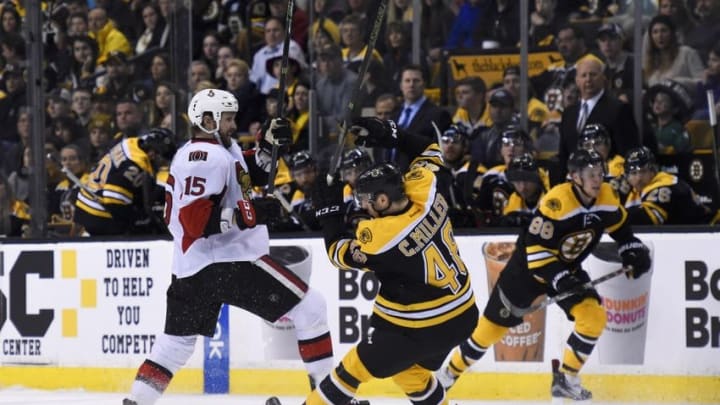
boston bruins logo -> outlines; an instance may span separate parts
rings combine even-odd
[[[549,210],[554,211],[560,211],[562,207],[561,201],[559,199],[555,198],[551,198],[546,202],[546,206]]]
[[[560,253],[563,258],[568,261],[572,261],[578,258],[588,247],[592,242],[594,234],[593,230],[585,230],[568,236],[560,243]]]
[[[369,228],[364,228],[359,231],[359,241],[363,243],[370,243],[372,240],[372,233]]]

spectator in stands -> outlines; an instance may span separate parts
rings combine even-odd
[[[162,52],[152,56],[150,67],[150,75],[146,76],[144,84],[147,89],[154,89],[157,83],[165,81],[170,81],[170,57],[168,53]]]
[[[632,225],[694,224],[708,223],[710,219],[710,210],[701,203],[699,197],[686,182],[674,175],[659,170],[653,153],[646,146],[629,150],[625,158],[625,170],[628,181],[632,188],[625,205],[628,212],[628,219]]]
[[[566,18],[556,11],[558,0],[535,0],[535,9],[530,13],[529,34],[529,45],[541,47],[552,45],[554,43],[555,35],[561,25],[566,23]]]
[[[346,15],[352,15],[358,17],[360,20],[360,26],[365,27],[370,26],[368,11],[371,2],[368,0],[347,0],[347,10]]]
[[[96,62],[99,65],[104,63],[112,51],[120,51],[127,55],[132,54],[132,48],[125,34],[115,27],[113,21],[109,20],[108,15],[106,10],[102,8],[95,8],[88,13],[88,21],[89,31],[96,41],[98,46],[98,56]]]
[[[112,135],[111,130],[111,119],[109,115],[103,114],[94,114],[91,119],[88,125],[89,137],[89,142],[90,146],[88,156],[88,161],[91,166],[95,165],[100,159],[108,151],[111,144]]]
[[[30,208],[25,202],[18,200],[12,187],[8,180],[4,175],[0,174],[0,237],[22,237],[25,229],[29,229],[30,215]]]
[[[117,100],[132,97],[132,76],[131,67],[128,62],[126,54],[118,51],[113,51],[108,55],[104,64],[106,72],[103,82],[105,83],[96,90],[100,93],[105,93],[110,99]]]
[[[664,15],[671,18],[675,25],[678,42],[682,44],[686,44],[686,38],[694,29],[695,23],[691,17],[688,9],[686,0],[660,0],[658,3],[658,15]],[[643,37],[645,37],[650,33],[646,32]]]
[[[190,70],[188,77],[188,83],[191,94],[193,94],[198,91],[199,91],[198,84],[203,81],[210,81],[212,76],[211,71],[207,63],[201,60],[195,60],[191,62],[189,70]]]
[[[520,23],[519,3],[515,0],[495,0],[489,4],[475,28],[473,34],[476,38],[474,43],[480,43],[483,48],[510,47],[518,47],[520,31],[519,29]]]
[[[696,50],[704,62],[707,59],[708,53],[720,36],[720,24],[717,23],[720,21],[720,3],[716,0],[688,0],[688,5],[691,11],[693,19],[695,20],[695,25],[693,29],[685,35],[685,40],[684,44]]]
[[[303,45],[303,47],[307,44],[308,38],[309,16],[303,7],[296,7],[293,9],[291,38],[297,43]],[[286,20],[287,0],[268,0],[270,15]]]
[[[342,122],[345,116],[352,92],[358,79],[357,74],[344,67],[342,59],[341,49],[334,44],[322,49],[317,55],[318,71],[320,77],[316,85],[319,115],[323,118],[324,122],[325,133],[335,132],[337,127],[337,123]]]
[[[89,32],[88,17],[87,12],[72,12],[68,19],[67,26],[67,35],[71,37],[78,36],[87,36]]]
[[[528,91],[527,112],[530,123],[533,127],[541,127],[549,118],[550,112],[546,105],[536,98],[532,86],[528,86]],[[506,68],[503,73],[503,88],[510,93],[515,101],[515,110],[518,114],[521,108],[520,101],[520,69],[518,65],[513,65]]]
[[[2,76],[4,87],[5,97],[0,98],[0,123],[3,123],[3,129],[0,133],[0,141],[7,142],[16,142],[19,136],[11,130],[19,118],[20,114],[20,108],[27,105],[26,86],[24,74],[24,69],[15,64],[9,64],[5,66]]]
[[[700,81],[696,83],[696,99],[694,104],[696,109],[692,118],[705,120],[709,120],[709,112],[707,102],[707,92],[712,90],[716,105],[711,107],[715,109],[717,115],[720,116],[720,41],[717,41],[708,56],[707,68],[704,71]]]
[[[346,13],[343,2],[337,1],[319,0],[315,0],[313,3],[315,10],[316,16],[322,16],[331,21],[335,23],[339,23],[342,19]]]
[[[202,48],[199,57],[199,59],[205,62],[212,73],[211,79],[216,79],[215,73],[218,69],[218,53],[221,43],[218,33],[214,31],[204,32],[202,43]]]
[[[422,26],[421,49],[426,56],[420,62],[430,65],[440,64],[443,60],[443,48],[447,42],[448,37],[457,14],[450,9],[455,7],[451,4],[447,6],[444,0],[423,0],[421,28]]]
[[[160,126],[160,124],[164,118],[180,105],[179,100],[176,99],[177,95],[174,85],[168,82],[160,82],[155,87],[152,107],[150,107],[147,116],[149,126],[154,127]]]
[[[137,40],[138,36],[142,31],[142,15],[136,12],[136,8],[139,8],[139,2],[130,2],[123,0],[94,0],[95,7],[106,10],[107,18],[114,23],[118,30],[123,33],[129,42],[133,43]],[[132,55],[131,51],[127,54]]]
[[[378,97],[375,102],[375,116],[382,120],[389,120],[396,116],[397,116],[398,105],[395,95],[390,93],[386,93],[379,96]]]
[[[116,102],[115,117],[115,127],[118,131],[114,137],[116,141],[122,138],[136,137],[140,133],[143,126],[143,115],[142,110],[138,104],[134,101],[129,99],[123,99]]]
[[[224,80],[226,84],[224,89],[232,93],[238,101],[238,111],[235,116],[238,133],[248,133],[251,122],[262,122],[264,101],[255,84],[249,79],[249,68],[246,62],[240,59],[232,59],[227,62],[227,66],[224,75]]]
[[[264,34],[265,45],[254,54],[250,77],[252,81],[256,84],[262,94],[268,94],[271,89],[277,86],[277,79],[271,76],[266,67],[267,60],[271,58],[282,54],[283,43],[286,29],[284,20],[277,17],[271,16],[265,21]],[[298,54],[304,65],[306,64],[304,54],[299,44],[291,39],[289,45],[290,47],[295,48],[293,52]]]
[[[434,141],[437,137],[437,134],[432,123],[436,125],[441,132],[447,129],[450,125],[452,121],[448,112],[431,101],[425,95],[425,81],[423,75],[422,67],[418,65],[407,65],[401,70],[400,90],[402,94],[403,102],[402,109],[396,119],[398,126],[414,134],[423,136]],[[406,166],[400,166],[402,170]]]
[[[643,68],[644,78],[648,86],[654,85],[665,79],[671,79],[680,83],[690,90],[694,90],[696,80],[701,77],[704,67],[698,53],[692,48],[679,44],[676,35],[676,28],[670,17],[659,15],[652,19],[648,29],[649,33],[648,42],[643,60]]]
[[[294,49],[288,52],[288,68],[286,72],[285,84],[286,86],[286,96],[291,100],[294,92],[294,88],[299,78],[304,75],[304,71],[307,66],[302,55],[298,53],[299,49],[292,48]],[[270,77],[278,81],[278,87],[279,85],[279,80],[282,68],[282,55],[277,55],[266,60],[266,69]],[[291,107],[291,103],[285,106],[287,108]]]
[[[671,80],[666,80],[651,87],[646,94],[652,119],[651,125],[658,143],[657,148],[659,155],[686,153],[691,151],[692,147],[689,135],[685,129],[684,124],[692,107],[692,98],[682,85]]]
[[[410,45],[411,36],[406,23],[396,21],[391,23],[387,24],[385,34],[386,49],[383,55],[383,64],[385,69],[385,73],[390,81],[396,83],[400,81],[400,73],[403,67],[411,63],[412,59],[412,51]]]
[[[288,118],[292,120],[292,142],[289,149],[289,153],[294,153],[303,150],[309,150],[309,98],[310,84],[304,80],[300,80],[296,85],[292,97],[293,101],[291,104],[292,106],[288,113]]]
[[[9,33],[14,33],[20,35],[22,34],[22,22],[20,16],[17,11],[12,5],[5,3],[0,10],[0,40],[4,37]]]
[[[623,49],[624,35],[622,28],[618,24],[612,23],[602,25],[598,30],[597,35],[597,44],[602,58],[605,64],[605,75],[608,80],[610,90],[616,98],[624,102],[629,103],[631,99],[633,90],[634,56]]]
[[[144,27],[135,45],[135,54],[140,55],[150,49],[157,48],[164,48],[167,44],[169,33],[168,26],[166,23],[165,18],[161,15],[159,7],[155,4],[150,2],[143,5],[141,10],[143,25]]]
[[[15,126],[15,131],[2,131],[1,133],[6,134],[13,133],[14,137],[2,142],[4,147],[1,153],[3,153],[2,168],[2,174],[7,176],[14,171],[19,170],[22,166],[24,148],[29,145],[30,139],[30,112],[27,106],[18,107],[17,120]]]
[[[489,100],[489,112],[492,123],[491,127],[485,128],[473,139],[471,147],[472,160],[476,161],[488,168],[505,163],[500,153],[502,136],[511,125],[516,124],[514,109],[515,103],[513,96],[506,90],[502,88],[493,92]]]
[[[342,49],[342,56],[345,67],[357,74],[367,51],[367,43],[365,40],[365,27],[360,25],[362,20],[357,15],[348,15],[340,22],[340,33],[342,42],[344,46]],[[373,49],[372,57],[376,61],[382,64],[383,58],[377,50]]]
[[[640,136],[633,115],[632,106],[621,102],[606,90],[607,85],[602,61],[593,56],[588,56],[577,62],[577,75],[575,80],[580,92],[580,103],[566,108],[563,112],[560,127],[560,145],[558,157],[560,166],[559,177],[554,177],[554,181],[563,181],[568,157],[577,148],[578,136],[586,124],[597,123],[604,125],[610,133],[612,144],[612,154],[616,153],[623,154],[632,148],[640,145]],[[647,143],[654,144],[654,140],[646,140]]]
[[[482,130],[492,125],[492,121],[490,118],[490,110],[487,106],[486,97],[486,85],[482,78],[478,77],[466,77],[457,82],[454,93],[455,97],[455,101],[458,107],[452,119],[453,123],[460,124],[464,126],[468,130],[470,139],[476,138]]]
[[[476,27],[486,11],[487,7],[483,1],[479,0],[470,0],[463,3],[453,24],[445,45],[445,49],[449,50],[458,49],[469,49],[481,47],[481,43],[477,42],[477,38],[473,34]]]
[[[0,39],[0,43],[2,58],[6,64],[17,64],[23,66],[26,64],[26,55],[25,40],[22,35],[12,32],[8,32]]]
[[[214,79],[221,87],[225,85],[224,78],[224,74],[228,63],[231,59],[235,59],[236,57],[234,49],[231,45],[220,45],[218,49],[217,56],[216,71],[215,69]]]
[[[89,151],[89,145],[88,134],[85,128],[81,126],[70,116],[61,116],[54,120],[52,124],[52,133],[54,137],[58,138],[62,141],[62,145],[67,145],[74,144],[81,148],[85,151]]]
[[[87,88],[77,88],[72,91],[71,109],[77,123],[86,128],[91,118],[91,107],[92,91]]]
[[[96,61],[98,57],[98,49],[96,41],[88,36],[77,36],[71,38],[70,42],[72,49],[72,58],[69,77],[64,80],[70,81],[70,87],[74,89],[80,87],[95,88],[96,84],[94,75],[97,70],[96,66]]]
[[[540,74],[531,78],[532,85],[551,112],[554,112],[559,115],[562,111],[562,91],[564,84],[570,81],[574,81],[576,73],[575,68],[577,61],[587,53],[587,48],[585,42],[583,31],[578,27],[571,25],[563,25],[558,30],[555,41],[558,51],[562,55],[562,60],[551,64]]]
[[[16,198],[20,201],[27,203],[29,202],[30,190],[30,175],[32,171],[32,154],[30,144],[25,144],[22,148],[21,162],[20,167],[10,173],[8,177],[8,183],[14,191]]]

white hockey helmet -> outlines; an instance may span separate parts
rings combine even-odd
[[[227,91],[216,89],[206,89],[196,93],[191,100],[188,107],[188,116],[192,124],[208,134],[215,134],[220,125],[221,116],[223,112],[238,112],[238,102],[235,96],[231,93]],[[216,130],[209,130],[203,127],[202,120],[203,114],[211,112],[216,125]]]

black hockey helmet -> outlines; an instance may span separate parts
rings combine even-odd
[[[595,145],[602,144],[610,145],[611,140],[610,133],[604,125],[597,123],[590,123],[584,127],[579,136],[577,146],[578,149],[593,149]]]
[[[518,126],[514,125],[511,125],[502,131],[501,138],[502,145],[522,145],[527,149],[532,145],[532,141],[528,134],[524,130]]]
[[[289,169],[292,171],[300,170],[306,167],[316,167],[316,162],[315,160],[308,151],[303,150],[295,153],[290,158],[288,162]]]
[[[448,142],[452,143],[461,142],[467,142],[469,139],[469,134],[467,129],[464,125],[455,123],[451,125],[443,132],[440,138],[441,142]]]
[[[377,194],[383,193],[387,195],[392,202],[399,200],[405,196],[404,189],[403,175],[397,167],[390,163],[380,163],[368,169],[361,174],[356,181],[355,190],[355,194],[359,199],[374,200]]]
[[[506,167],[505,175],[508,181],[534,181],[539,183],[541,182],[536,161],[530,153],[524,153],[513,158]]]
[[[153,128],[138,137],[139,141],[139,147],[146,152],[152,150],[166,160],[171,161],[177,149],[177,146],[175,142],[175,137],[172,131],[167,128]]]
[[[578,172],[585,168],[592,167],[600,167],[604,169],[604,161],[600,154],[593,150],[578,149],[569,156],[567,163],[567,168],[569,173]]]
[[[343,170],[353,168],[357,168],[362,171],[373,165],[373,161],[368,152],[363,149],[359,148],[354,148],[345,152],[342,157],[340,165],[340,170]]]
[[[626,174],[640,169],[647,168],[656,169],[657,167],[655,157],[650,149],[644,146],[640,147],[629,150],[625,158],[624,169]]]

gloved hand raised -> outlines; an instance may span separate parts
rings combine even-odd
[[[634,240],[623,244],[617,249],[622,259],[622,263],[624,267],[631,267],[632,271],[625,274],[630,278],[638,279],[643,274],[649,271],[651,266],[651,260],[649,250],[639,239],[635,238]]]
[[[262,129],[262,137],[260,140],[260,149],[264,152],[271,153],[273,144],[277,144],[282,149],[287,148],[292,142],[292,133],[290,121],[284,118],[274,118],[265,122]]]
[[[357,136],[356,143],[361,146],[372,147],[379,147],[392,148],[397,146],[399,133],[397,126],[393,120],[382,120],[376,117],[362,117],[353,121],[349,131]]]
[[[343,189],[344,185],[342,182],[336,181],[329,185],[324,181],[315,181],[311,195],[313,204],[316,209],[315,215],[317,219],[321,221],[330,217],[343,215]]]

